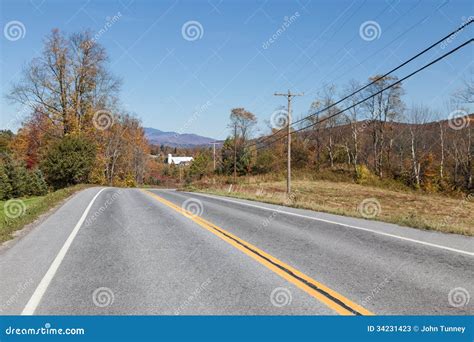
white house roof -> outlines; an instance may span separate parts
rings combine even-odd
[[[187,156],[181,157],[174,157],[170,154],[168,154],[168,164],[174,164],[176,165],[184,163],[188,163],[192,161],[193,161],[194,158],[192,157],[185,157]]]

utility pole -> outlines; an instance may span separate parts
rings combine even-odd
[[[287,196],[289,196],[291,192],[291,101],[293,97],[298,96],[303,96],[304,93],[297,94],[295,93],[291,93],[289,89],[287,93],[274,93],[275,96],[286,96],[288,101],[287,114],[287,170]]]
[[[236,179],[237,171],[236,167],[237,153],[237,124],[235,121],[234,126],[234,159],[233,172],[234,184],[236,184]]]
[[[216,169],[216,144],[220,143],[216,141],[209,143],[213,145],[213,168],[215,172]]]

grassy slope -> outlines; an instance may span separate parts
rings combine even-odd
[[[196,191],[279,204],[348,216],[363,217],[358,208],[363,199],[376,199],[380,205],[380,212],[372,219],[413,227],[474,236],[474,198],[470,197],[460,199],[412,191],[390,190],[371,186],[321,180],[293,181],[294,196],[289,205],[285,195],[286,182],[282,181],[266,181],[262,182],[249,180],[247,183],[238,185],[229,192],[229,185],[221,184],[202,183],[185,189],[187,190]]]
[[[15,231],[21,229],[27,224],[32,222],[38,218],[41,214],[45,213],[76,192],[89,186],[85,185],[77,185],[75,186],[63,189],[50,193],[45,196],[33,197],[21,199],[25,205],[26,209],[23,215],[16,218],[10,218],[6,216],[4,206],[7,201],[0,201],[0,243],[8,240],[12,238]]]

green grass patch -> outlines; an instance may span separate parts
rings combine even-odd
[[[52,192],[44,196],[14,199],[7,201],[0,201],[0,243],[9,240],[13,238],[13,233],[28,224],[36,220],[38,217],[57,205],[62,201],[77,192],[90,186],[81,184]]]

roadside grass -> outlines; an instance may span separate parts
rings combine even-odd
[[[16,208],[24,213],[17,217],[7,217],[5,210],[5,203],[8,201],[0,201],[0,243],[11,239],[14,237],[13,233],[18,230],[22,229],[26,225],[36,220],[41,215],[45,213],[73,194],[90,186],[81,184],[51,192],[44,196],[15,199],[21,201]],[[23,212],[21,203],[24,203],[24,212]],[[16,213],[12,208],[11,213]]]
[[[474,199],[472,195],[457,198],[408,190],[396,189],[384,189],[380,187],[341,182],[335,182],[324,180],[294,180],[290,200],[286,195],[286,182],[281,180],[272,181],[249,177],[235,186],[219,181],[203,181],[187,186],[184,190],[220,195],[264,202],[347,216],[370,219],[423,229],[474,236]]]

